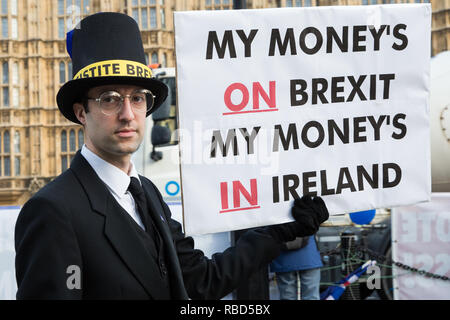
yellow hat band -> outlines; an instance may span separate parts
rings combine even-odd
[[[113,76],[139,77],[140,78],[151,78],[152,74],[151,69],[147,66],[141,63],[133,61],[123,60],[108,60],[91,64],[87,66],[82,69],[74,76],[74,80],[78,79],[91,78]]]

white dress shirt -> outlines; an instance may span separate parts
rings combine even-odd
[[[129,185],[132,177],[136,177],[140,183],[140,179],[132,161],[129,175],[115,166],[102,159],[86,147],[86,145],[83,145],[81,151],[82,156],[86,159],[100,178],[106,185],[108,189],[120,205],[125,209],[141,228],[145,229],[137,209],[134,199],[129,191],[127,191]]]

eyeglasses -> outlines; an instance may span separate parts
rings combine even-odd
[[[97,98],[87,98],[87,100],[94,100],[98,103],[101,110],[105,115],[111,115],[119,113],[126,97],[129,99],[131,106],[134,112],[142,113],[152,109],[155,97],[150,90],[144,89],[139,89],[128,95],[122,95],[115,91],[107,91],[103,93]]]

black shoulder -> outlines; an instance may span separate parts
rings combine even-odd
[[[35,194],[29,199],[31,200],[34,198],[43,198],[66,201],[70,197],[73,192],[79,185],[79,183],[75,176],[73,172],[70,169],[65,171],[54,179],[48,183],[43,187]]]
[[[32,196],[23,206],[19,214],[17,224],[18,224],[29,219],[46,219],[56,215],[61,219],[63,215],[69,218],[71,210],[70,209],[71,203],[79,201],[73,198],[79,196],[80,192],[79,182],[78,181],[71,170],[67,170],[48,183]]]

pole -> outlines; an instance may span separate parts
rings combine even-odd
[[[247,7],[247,5],[246,0],[233,0],[233,9],[246,9]]]
[[[359,263],[352,262],[349,260],[355,257],[356,239],[356,235],[352,232],[343,232],[341,235],[341,254],[342,268],[341,270],[343,278],[355,270],[359,267]],[[360,300],[361,295],[360,294],[359,283],[358,282],[349,285],[344,292],[341,297],[342,300]]]

